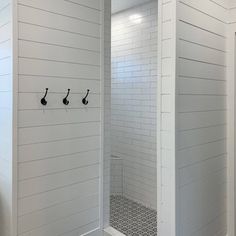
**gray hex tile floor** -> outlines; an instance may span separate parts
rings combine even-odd
[[[111,206],[110,215],[110,225],[114,228],[127,236],[157,236],[157,212],[131,200],[119,195],[112,195],[110,201],[111,201],[110,208]]]

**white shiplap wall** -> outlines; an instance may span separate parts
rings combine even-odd
[[[0,236],[12,236],[12,230],[11,226],[12,220],[11,218],[12,214],[12,162],[13,164],[12,155],[13,139],[12,135],[13,119],[13,107],[12,103],[13,99],[13,81],[12,58],[12,2],[9,0],[1,0],[0,3]]]
[[[101,12],[100,1],[71,0],[73,1],[55,0],[44,1],[38,0],[18,0],[19,54],[19,73],[18,140],[18,232],[18,236],[46,236],[65,235],[69,236],[80,235],[99,227],[99,195],[101,132],[100,79],[100,44]],[[44,107],[40,104],[40,100],[44,93],[46,87],[50,89],[47,97],[48,105]],[[91,90],[88,107],[84,107],[81,101],[87,90]],[[62,102],[68,88],[72,89],[69,97],[70,103],[67,108]]]
[[[139,202],[149,207],[156,209],[156,116],[156,102],[157,70],[157,0],[117,13],[112,16],[112,116],[112,156],[122,159],[123,167],[123,195]],[[140,17],[137,22],[130,20],[130,16],[136,16]],[[113,181],[111,185],[120,184],[120,181]],[[119,190],[118,186],[111,188]],[[111,163],[118,163],[118,160]],[[119,168],[112,167],[114,170]]]
[[[179,227],[177,227],[177,234],[183,236],[200,236],[204,235],[211,236],[215,235],[223,236],[227,233],[226,221],[226,177],[227,174],[226,163],[227,154],[226,149],[226,113],[227,109],[226,104],[226,42],[227,10],[219,1],[203,0],[198,1],[188,0],[179,0],[177,8],[178,19],[177,26],[177,54],[176,119],[176,136],[177,140],[176,149],[177,187],[177,222]]]

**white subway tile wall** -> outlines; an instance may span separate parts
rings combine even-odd
[[[156,194],[157,190],[156,169],[156,101],[157,75],[157,1],[150,1],[152,2],[112,15],[112,105],[111,110],[112,124],[112,130],[111,134],[112,140],[112,155],[121,158],[123,163],[123,179],[122,183],[123,187],[122,192],[127,198],[131,198],[149,207],[156,209]],[[111,185],[112,190],[116,190],[120,188],[120,182],[113,175]],[[112,161],[113,166],[118,161]],[[111,169],[117,169],[115,166]]]
[[[123,195],[123,160],[122,158],[112,157],[111,162],[111,195]]]

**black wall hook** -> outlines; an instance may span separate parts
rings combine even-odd
[[[69,100],[67,99],[70,93],[70,89],[69,88],[66,96],[63,100],[63,104],[66,105],[70,104],[69,103]]]
[[[46,88],[45,94],[43,98],[41,100],[41,104],[45,106],[47,105],[47,102],[46,97],[48,92],[48,88]]]
[[[82,99],[82,103],[85,105],[89,104],[88,103],[87,97],[88,97],[90,90],[88,88],[86,96]]]

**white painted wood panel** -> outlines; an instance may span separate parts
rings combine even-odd
[[[85,64],[100,65],[100,57],[99,53],[81,49],[76,49],[65,47],[58,46],[54,45],[50,45],[43,43],[32,42],[28,41],[20,40],[19,43],[19,56],[22,57],[29,58],[33,58],[58,61],[76,63]]]
[[[10,58],[8,57],[6,58],[2,58],[4,59],[0,60],[0,68],[1,66],[0,76],[4,76],[8,74],[11,74],[11,67],[12,69],[11,60],[11,56]]]
[[[181,40],[179,45],[180,49],[180,54],[178,55],[182,58],[190,59],[199,61],[207,63],[219,65],[224,66],[226,65],[226,63],[225,59],[226,55],[224,52],[220,51],[200,45],[193,43],[188,42],[190,41],[185,41]]]
[[[227,156],[226,145],[227,141],[226,132],[227,122],[226,118],[227,108],[226,103],[227,95],[226,88],[227,84],[226,77],[226,42],[227,22],[228,12],[224,1],[205,0],[207,1],[178,0],[178,10],[179,20],[177,26],[178,31],[177,48],[178,65],[177,74],[177,116],[176,120],[177,124],[177,152],[176,156],[177,174],[177,194],[178,203],[179,230],[177,235],[185,236],[216,235],[226,235],[226,164]]]
[[[236,23],[236,19],[235,15],[236,9],[236,4],[234,8],[233,8],[229,11],[230,17],[230,23],[232,24]]]
[[[184,131],[179,132],[178,144],[178,148],[181,149],[199,145],[202,145],[206,143],[213,142],[218,140],[222,140],[226,138],[226,126],[224,125],[220,126],[215,126],[206,128],[196,129],[192,130]]]
[[[101,58],[101,29],[103,22],[101,22],[103,12],[100,1],[80,1],[76,4],[69,1],[60,0],[38,1],[18,0],[18,18],[19,36],[18,40],[19,52],[18,62],[19,60],[18,127],[18,211],[18,236],[42,236],[65,235],[77,233],[85,234],[100,227],[100,215],[101,143]],[[47,96],[47,106],[43,107],[40,101],[44,94],[46,88],[50,89]],[[66,107],[62,102],[68,89],[72,89],[68,99],[70,103]],[[82,105],[82,99],[86,93],[89,88],[88,106]]]
[[[20,5],[19,4],[18,10],[18,14],[19,22],[26,22],[35,25],[45,27],[50,29],[54,29],[67,32],[70,32],[74,34],[79,34],[93,37],[98,38],[100,38],[100,26],[89,22],[83,21],[65,16],[55,14],[50,12],[37,9]]]
[[[180,76],[189,77],[203,78],[210,79],[225,80],[225,76],[226,68],[223,66],[216,65],[193,60],[180,58],[179,73]]]
[[[181,17],[181,21],[187,22],[199,28],[201,28],[211,32],[220,36],[225,37],[226,30],[224,22],[218,20],[217,18],[211,17],[207,14],[206,13],[193,8],[188,6],[188,5],[182,3],[182,1],[180,1],[179,9],[179,13]],[[186,2],[189,2],[187,3],[191,2],[187,0]],[[211,8],[212,15],[214,12],[213,13]]]
[[[35,26],[37,25],[32,25],[28,23],[19,23],[19,39],[27,40],[29,41],[40,42],[48,44],[56,45],[75,48],[84,49],[95,51],[99,51],[100,49],[100,41],[99,39],[72,33],[68,32],[65,32],[53,29],[49,29],[45,27]]]
[[[83,198],[86,196],[92,195],[94,192],[98,192],[99,190],[99,180],[100,179],[96,178],[85,182],[79,182],[72,185],[67,186],[39,194],[20,199],[19,198],[19,202],[18,209],[19,207],[18,215],[21,216],[25,215],[42,210],[43,209],[49,208],[72,200],[78,198]]]
[[[56,205],[46,209],[19,217],[19,226],[20,224],[19,232],[20,234],[43,226],[48,224],[61,218],[65,218],[71,215],[77,214],[78,212],[82,212],[90,207],[95,207],[99,205],[98,197],[97,195],[93,195],[91,196],[87,196],[83,198],[77,198],[70,201],[64,203],[60,205]]]
[[[96,208],[92,208],[83,212],[75,214],[63,219],[58,220],[52,223],[31,231],[27,232],[28,233],[18,234],[21,236],[35,236],[48,235],[55,236],[59,234],[65,234],[73,230],[77,230],[88,224],[89,224],[95,221],[98,222],[99,216],[99,209],[98,207]],[[92,227],[88,232],[92,231],[93,229]],[[99,227],[98,223],[95,228]]]
[[[220,6],[213,1],[207,1],[201,0],[197,1],[191,0],[181,0],[180,2],[185,4],[209,16],[218,20],[219,21],[226,23],[227,21],[228,13],[227,9],[222,8],[222,6]]]
[[[43,110],[45,111],[39,110],[32,111],[28,110],[24,111],[19,111],[19,126],[20,128],[24,127],[41,126],[55,125],[62,124],[66,124],[83,122],[100,121],[100,117],[98,113],[99,109],[97,108],[91,108],[89,109],[75,109],[67,110],[63,109],[49,110]]]
[[[26,180],[23,180],[19,182],[19,191],[18,189],[19,198],[23,198],[29,196],[45,192],[70,185],[80,182],[85,182],[91,179],[100,177],[99,176],[99,171],[98,164],[86,167],[80,169],[80,168],[50,175],[43,176]]]
[[[19,145],[24,145],[36,143],[48,142],[52,141],[61,140],[72,139],[82,137],[95,136],[100,134],[100,122],[90,122],[86,123],[64,124],[61,125],[41,127],[35,127],[23,128],[19,130]]]
[[[216,49],[222,51],[226,52],[226,38],[220,36],[206,30],[203,29],[205,28],[199,28],[187,22],[180,21],[179,24],[179,35],[180,39],[184,39],[184,40],[202,45],[208,47]]]
[[[1,60],[3,59],[11,56],[11,41],[9,40],[6,41],[1,43],[0,46],[0,60]]]
[[[178,167],[190,166],[195,163],[200,162],[201,162],[210,158],[225,154],[226,154],[226,141],[224,138],[223,140],[219,140],[214,142],[207,143],[202,145],[194,146],[186,149],[178,150],[179,161],[178,165],[180,166]]]
[[[1,92],[5,92],[9,91],[8,92],[12,90],[12,82],[10,78],[11,78],[11,75],[3,75],[5,76],[1,76],[0,79],[1,86],[0,89]]]
[[[10,39],[11,35],[11,30],[10,25],[11,23],[10,22],[0,27],[0,43],[4,42],[5,41]]]
[[[68,140],[57,141],[45,143],[33,144],[21,146],[19,148],[19,162],[26,162],[26,161],[42,159],[53,157],[61,155],[61,156],[89,150],[98,149],[100,144],[100,140],[99,136],[92,136],[90,137],[80,138]]]
[[[228,8],[230,5],[230,1],[226,0],[212,0],[212,1],[226,9],[228,9]]]
[[[58,76],[74,78],[99,79],[99,72],[100,70],[98,66],[88,65],[82,65],[78,63],[77,64],[64,62],[50,61],[37,59],[19,58],[19,74],[25,75],[29,75],[34,74],[32,75],[47,76]]]
[[[216,157],[210,158],[202,162],[198,162],[190,167],[191,168],[182,168],[180,171],[180,186],[190,184],[194,181],[196,181],[202,178],[208,178],[214,172],[216,172],[226,168],[226,164],[227,158],[226,160],[226,155],[222,155]]]
[[[63,15],[67,16],[71,18],[77,18],[86,21],[90,21],[97,24],[100,23],[101,16],[100,13],[100,1],[93,1],[91,4],[91,0],[87,2],[89,3],[90,1],[90,5],[84,4],[73,4],[73,3],[69,1],[57,0],[51,0],[43,2],[39,0],[20,0],[18,1],[19,5],[22,5],[31,6],[32,8],[41,9],[46,10],[44,11],[52,12],[59,15]],[[92,9],[93,7],[97,9]],[[83,3],[85,2],[84,0]]]
[[[226,95],[226,81],[208,80],[204,79],[190,78],[180,78],[179,83],[180,84],[179,88],[179,92],[180,94],[205,95]]]
[[[0,17],[0,27],[1,27],[10,22],[11,22],[11,6],[12,6],[9,0],[8,3],[5,2],[6,5],[1,6]]]
[[[93,0],[65,0],[68,2],[72,2],[79,5],[83,5],[89,7],[94,8],[99,10],[100,8],[100,3],[98,1],[94,2]]]
[[[69,87],[70,88],[73,89],[73,92],[76,93],[86,92],[89,87],[91,91],[91,93],[100,93],[100,81],[99,79],[95,80],[90,80],[81,78],[72,78],[62,77],[52,76],[50,77],[46,76],[24,75],[20,76],[19,77],[20,83],[19,88],[19,92],[22,93],[22,92],[29,93],[41,93],[41,96],[43,96],[45,92],[45,88],[49,88],[49,95],[50,97],[50,92],[65,93]]]
[[[20,163],[19,166],[19,180],[41,176],[70,170],[77,168],[81,168],[99,163],[99,158],[98,151],[97,150],[93,150],[91,151],[87,151],[69,155],[60,156],[58,157],[41,160],[24,163]]]
[[[180,95],[179,98],[179,104],[181,104],[181,106],[179,110],[181,112],[189,112],[200,111],[204,111],[211,110],[209,111],[220,110],[225,110],[226,108],[226,96],[219,96],[211,95],[213,96],[201,95]]]
[[[208,222],[212,219],[216,219],[222,214],[224,214],[226,205],[225,201],[226,195],[225,196],[226,186],[224,181],[226,177],[226,169],[215,173],[211,177],[204,181],[199,180],[190,185],[183,187],[181,202],[184,206],[181,213],[187,222],[183,228],[182,235],[190,235],[198,231],[202,231],[201,226],[204,222]],[[203,209],[207,208],[209,210],[205,212],[200,208],[195,210],[196,205],[202,205]],[[225,229],[225,225],[221,224],[222,229],[216,229],[220,231]],[[209,185],[212,193],[210,196],[208,193]],[[215,230],[213,227],[213,229],[209,228],[209,230]],[[208,226],[211,227],[211,225]]]
[[[205,111],[196,113],[192,112],[183,113],[179,114],[179,120],[178,122],[179,130],[188,130],[206,127],[221,125],[226,124],[225,110],[221,111]]]

